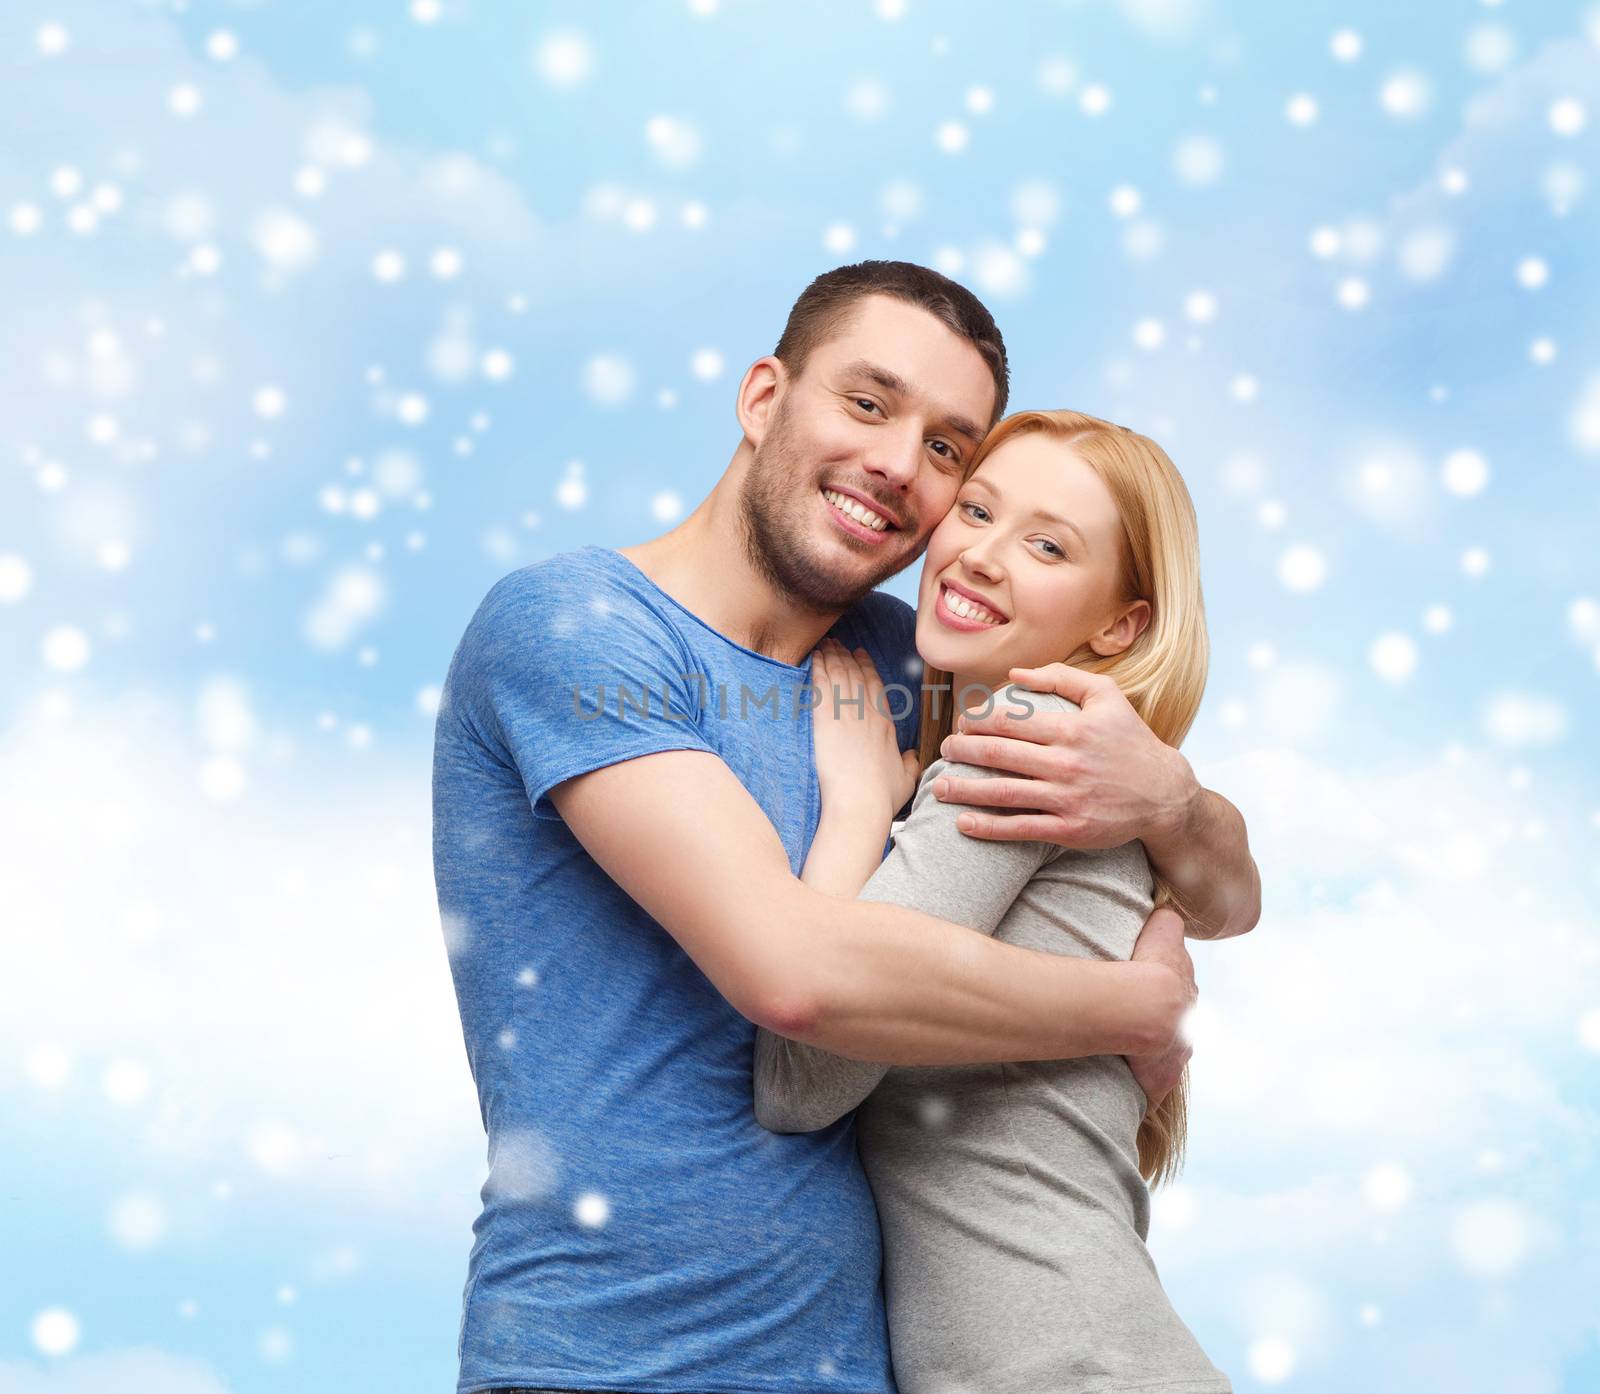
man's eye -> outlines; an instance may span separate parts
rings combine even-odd
[[[944,442],[936,440],[930,443],[944,452],[942,458],[952,461],[957,459],[956,452]]]
[[[877,404],[869,399],[856,399],[856,404],[864,409],[873,410],[877,410]]]

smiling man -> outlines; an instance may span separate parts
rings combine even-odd
[[[874,587],[915,560],[951,504],[977,444],[1005,409],[1008,365],[991,316],[969,292],[931,270],[902,262],[867,262],[821,275],[796,302],[776,350],[747,369],[734,402],[742,437],[718,485],[678,527],[637,547],[582,547],[510,573],[489,590],[458,645],[442,691],[434,761],[434,856],[441,915],[491,1160],[462,1305],[458,1394],[508,1390],[890,1394],[878,1222],[847,1117],[819,1132],[778,1136],[752,1113],[752,1052],[757,1025],[860,1059],[927,1065],[1127,1053],[1152,1100],[1169,1088],[1186,1054],[1178,1024],[1195,997],[1191,966],[1179,943],[1120,964],[1032,952],[894,904],[827,897],[798,880],[819,816],[808,694],[812,651],[826,634],[868,655],[886,682],[918,688],[913,609]],[[1196,783],[1182,758],[1123,729],[1122,749],[1106,746],[1099,774],[1144,783],[1151,857],[1191,907],[1235,906],[1212,924],[1234,933],[1254,923],[1254,870],[1236,812]],[[913,703],[895,722],[902,751],[915,746],[919,708]],[[1043,778],[1040,807],[1081,793]],[[1083,722],[1111,726],[1119,717],[1107,698]]]

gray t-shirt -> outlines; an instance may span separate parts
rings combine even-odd
[[[858,1147],[879,1211],[893,1371],[899,1394],[1107,1394],[1135,1390],[1173,1394],[1231,1394],[1231,1386],[1171,1307],[1147,1248],[1149,1193],[1137,1167],[1136,1133],[1148,1101],[1122,1056],[926,1068],[856,1062],[760,1029],[756,1041],[754,1083],[756,1118],[777,1133],[824,1128],[858,1105]],[[900,904],[1033,950],[1126,961],[1153,905],[1153,880],[1141,841],[1098,852],[968,837],[955,826],[962,805],[941,803],[930,786],[942,774],[994,779],[1001,772],[938,759],[924,772],[905,823],[859,898]],[[1076,711],[1076,704],[1056,695],[1024,693],[1039,710]],[[1015,711],[1003,689],[995,701]]]

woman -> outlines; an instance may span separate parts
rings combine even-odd
[[[924,700],[918,756],[899,752],[872,661],[829,643],[815,654],[813,679],[824,693],[814,728],[823,813],[802,877],[827,893],[894,901],[1040,951],[1127,960],[1152,907],[1169,899],[1137,840],[1106,851],[1075,851],[1040,842],[970,839],[955,827],[961,805],[941,803],[931,785],[942,774],[997,778],[996,771],[935,758],[957,710],[983,710],[991,698],[1020,718],[1029,709],[1077,710],[1067,699],[1006,686],[1008,670],[1062,660],[1112,677],[1157,736],[1177,746],[1195,718],[1208,665],[1194,511],[1180,476],[1159,445],[1123,427],[1073,412],[1023,412],[1000,422],[976,454],[951,511],[930,537],[919,589],[916,642],[924,663]],[[1164,1394],[1227,1394],[1231,1387],[1171,1308],[1145,1246],[1151,1181],[1171,1175],[1183,1151],[1183,1086],[1152,1107],[1122,1056],[945,1067],[894,1067],[848,1059],[759,1030],[754,1075],[756,1118],[775,1132],[821,1129],[858,1106],[858,1148],[879,1209],[893,1366],[900,1394],[1160,1391]],[[826,697],[831,685],[870,694],[866,719]],[[919,765],[926,764],[904,825],[891,822],[912,792]],[[953,702],[936,702],[932,690],[948,680]]]

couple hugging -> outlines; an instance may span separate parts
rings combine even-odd
[[[441,695],[433,767],[433,849],[440,915],[490,1156],[461,1309],[458,1391],[609,1391],[657,1394],[1221,1394],[1231,1387],[1171,1306],[1146,1248],[1150,1190],[1182,1160],[1192,968],[1183,937],[1231,937],[1257,922],[1260,884],[1238,811],[1198,782],[1178,747],[1197,714],[1208,665],[1195,512],[1172,460],[1148,437],[1073,410],[1005,413],[1009,368],[994,319],[968,290],[920,265],[871,260],[820,275],[795,302],[775,351],[746,370],[734,401],[742,438],[714,490],[669,533],[623,549],[587,545],[513,571],[488,590],[455,651]],[[873,588],[922,556],[917,608]]]

